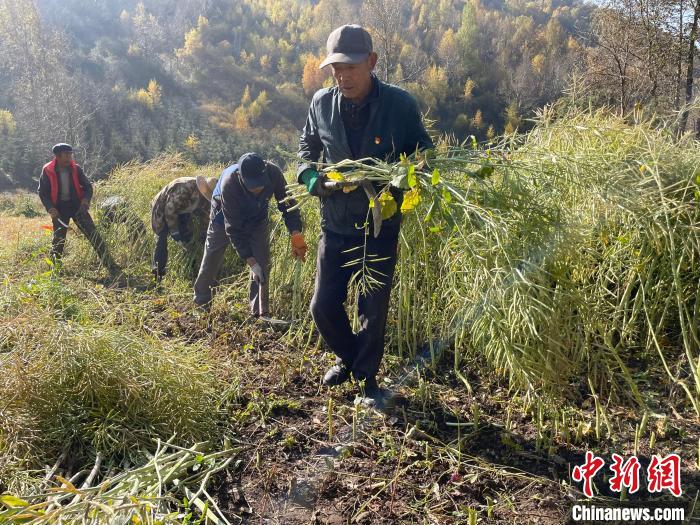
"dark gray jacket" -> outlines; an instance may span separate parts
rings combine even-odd
[[[237,253],[243,260],[252,256],[250,237],[250,232],[268,220],[270,198],[274,195],[289,232],[302,231],[302,223],[299,211],[289,209],[295,205],[295,201],[280,202],[286,198],[286,182],[280,168],[272,163],[267,162],[265,189],[257,196],[246,189],[241,180],[238,169],[225,170],[218,184],[220,188],[220,197],[216,191],[212,198],[211,217],[213,221],[220,212],[223,217],[226,232]]]
[[[392,162],[398,161],[401,153],[410,154],[418,150],[432,148],[433,144],[423,125],[416,101],[409,93],[401,88],[376,80],[378,89],[369,101],[370,115],[358,157],[353,157],[347,138],[340,110],[341,95],[337,87],[321,89],[315,93],[311,103],[306,123],[301,135],[298,155],[304,162],[300,164],[298,171],[299,182],[304,171],[315,166],[314,162],[336,163],[346,159],[374,158]],[[360,189],[349,193],[335,192],[330,196],[321,200],[321,227],[343,235],[363,235],[363,226],[368,219],[369,202],[365,193]],[[395,216],[383,222],[382,235],[395,235],[398,231],[401,220],[400,210]],[[400,192],[391,188],[400,209],[403,196]]]

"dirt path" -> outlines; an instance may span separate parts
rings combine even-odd
[[[190,304],[169,306],[185,314],[174,317],[165,311],[152,310],[143,328],[185,340],[206,341],[210,350],[232,363],[229,423],[234,432],[228,437],[241,449],[240,468],[221,475],[211,489],[233,523],[266,524],[439,524],[478,523],[557,524],[568,522],[573,503],[582,497],[579,484],[571,480],[572,467],[582,464],[587,449],[609,460],[613,452],[629,457],[634,451],[638,411],[619,409],[611,420],[612,438],[596,437],[595,410],[584,398],[579,402],[577,423],[567,421],[568,438],[548,423],[539,426],[536,404],[527,409],[520,398],[508,389],[506,379],[480,373],[489,369],[478,360],[466,364],[467,378],[456,378],[451,365],[453,358],[448,347],[434,371],[427,367],[414,373],[414,363],[394,363],[388,375],[401,399],[385,414],[355,406],[355,386],[348,384],[331,390],[320,385],[320,376],[333,359],[318,348],[291,348],[279,334],[256,325],[234,321],[230,312],[216,312],[211,318],[191,311]],[[698,425],[690,416],[650,420],[646,436],[639,440],[637,453],[644,472],[652,454],[679,453],[683,460],[684,501],[697,497],[700,484],[697,467]],[[607,489],[607,474],[596,479],[598,505],[614,504],[620,497]],[[637,501],[659,500],[642,489],[630,499]],[[653,428],[655,444],[650,448],[649,435]],[[567,406],[576,406],[575,392]],[[660,499],[680,503],[666,494]]]
[[[285,347],[272,332],[219,336],[216,321],[209,337],[219,345],[217,350],[229,354],[238,372],[239,398],[231,417],[245,451],[241,469],[221,479],[217,496],[233,515],[247,510],[245,522],[266,524],[351,523],[467,523],[471,508],[486,519],[487,513],[500,522],[535,523],[563,523],[571,501],[558,480],[568,478],[568,462],[559,456],[545,458],[528,438],[504,438],[502,427],[489,421],[500,411],[501,400],[484,390],[474,376],[475,392],[488,403],[463,394],[459,384],[438,386],[421,380],[421,385],[404,385],[396,390],[407,398],[388,413],[378,413],[354,405],[354,389],[350,384],[331,390],[321,387],[318,379],[331,358],[318,351],[299,352]],[[477,401],[484,413],[478,425],[457,415],[468,413]]]

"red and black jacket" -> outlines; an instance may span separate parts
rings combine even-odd
[[[59,182],[56,164],[56,158],[43,166],[39,181],[39,185],[38,192],[43,205],[47,210],[57,207],[59,196]],[[80,166],[72,160],[70,165],[71,177],[71,203],[78,204],[84,199],[91,200],[93,192],[92,183],[88,180]]]

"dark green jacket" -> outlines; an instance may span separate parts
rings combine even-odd
[[[423,125],[416,101],[409,93],[399,87],[384,83],[375,78],[377,86],[369,100],[370,115],[358,156],[354,157],[348,143],[340,109],[341,95],[337,87],[321,89],[315,93],[310,106],[307,120],[301,135],[298,155],[302,161],[298,170],[299,183],[304,171],[315,166],[315,162],[336,163],[346,159],[374,158],[391,162],[398,161],[401,153],[410,154],[418,150],[432,148],[433,144]],[[368,197],[359,189],[349,193],[335,192],[330,196],[321,200],[321,227],[343,235],[363,235],[363,226],[367,220],[371,221]],[[400,227],[401,217],[400,212],[382,224],[382,235],[395,235]],[[402,193],[391,189],[400,209],[402,199]]]

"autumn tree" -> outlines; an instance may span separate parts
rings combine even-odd
[[[322,87],[324,82],[328,75],[322,70],[319,67],[322,60],[317,57],[312,55],[308,55],[304,63],[304,67],[302,79],[302,84],[304,91],[307,95],[311,95],[316,91]]]
[[[624,113],[638,104],[649,105],[659,108],[670,107],[677,89],[674,65],[676,55],[676,43],[664,29],[668,16],[667,3],[656,0],[610,0],[605,7],[596,11],[591,28],[591,44],[588,50],[586,75],[588,92],[595,97],[616,106]]]
[[[379,77],[384,81],[388,81],[392,78],[398,64],[399,54],[401,47],[401,35],[405,26],[404,18],[402,14],[404,5],[400,0],[365,0],[362,4],[362,19],[364,24],[372,33],[374,48],[379,56],[377,68]]]

